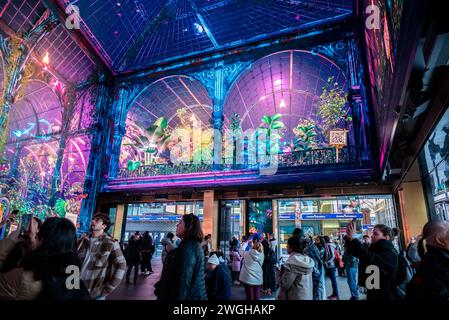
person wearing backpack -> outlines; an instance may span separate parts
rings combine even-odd
[[[337,277],[337,266],[335,262],[336,255],[335,257],[336,248],[334,244],[330,240],[329,236],[324,236],[325,244],[325,257],[324,262],[328,272],[332,285],[332,290],[333,290],[332,294],[326,298],[329,300],[339,300],[339,295]]]
[[[320,239],[318,236],[314,242],[311,237],[307,239],[308,243],[308,254],[312,259],[314,261],[314,265],[312,274],[313,290],[313,300],[326,300],[325,285],[325,269],[324,265],[322,252],[319,247]]]
[[[392,228],[382,224],[376,225],[373,229],[371,239],[371,244],[368,248],[364,247],[360,241],[354,237],[356,228],[355,222],[353,221],[347,226],[347,233],[345,237],[346,247],[349,253],[359,259],[359,285],[364,285],[367,289],[367,300],[391,300],[395,299],[395,291],[397,282],[396,277],[398,269],[398,255],[392,241],[394,234]],[[375,286],[376,281],[372,281],[368,287],[366,284],[369,275],[371,280],[376,277],[377,274],[379,287]],[[367,268],[374,265],[376,268]]]

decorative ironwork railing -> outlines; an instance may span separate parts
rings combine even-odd
[[[126,178],[181,174],[197,173],[204,172],[238,170],[256,170],[269,166],[268,164],[250,163],[245,156],[243,163],[236,163],[235,159],[227,161],[223,159],[221,164],[201,163],[164,164],[143,165],[132,171],[130,171],[125,167],[120,168],[118,178]],[[291,168],[309,166],[337,164],[336,148],[322,148],[305,151],[298,151],[279,154],[277,168]],[[360,159],[359,150],[355,147],[346,147],[339,150],[338,159],[338,164],[355,164],[360,163]],[[268,158],[264,161],[268,161],[269,157]]]

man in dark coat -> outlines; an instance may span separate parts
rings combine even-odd
[[[364,247],[360,241],[354,238],[355,230],[355,222],[351,222],[347,228],[347,234],[345,238],[348,253],[359,259],[359,281],[359,285],[365,285],[367,288],[367,300],[391,300],[395,298],[396,277],[398,266],[398,255],[391,240],[395,238],[392,229],[384,225],[376,225],[373,230],[372,238],[372,242],[369,248]],[[370,266],[378,267],[379,273],[379,286],[366,286],[367,278],[376,277],[376,272],[366,269]],[[377,281],[367,281],[371,284],[375,284]]]
[[[153,240],[151,236],[148,231],[145,231],[143,236],[141,240],[141,260],[142,258],[141,264],[141,268],[142,272],[146,273],[147,270],[149,274],[153,273],[151,262],[152,256],[154,252],[154,249]]]
[[[449,300],[449,222],[445,221],[432,221],[425,225],[423,231],[423,237],[426,241],[426,252],[420,264],[417,272],[407,287],[407,299],[416,300]]]
[[[134,268],[134,283],[136,283],[138,275],[139,269],[139,265],[141,261],[140,253],[141,249],[141,240],[139,232],[136,232],[129,240],[126,254],[126,258],[128,265],[128,267],[126,275],[126,280],[128,284],[130,281],[130,277],[133,266]]]
[[[207,260],[207,267],[208,271],[206,279],[206,288],[208,299],[213,301],[224,300],[231,300],[231,286],[232,280],[230,275],[226,267],[222,264],[220,264],[218,257],[214,254]]]

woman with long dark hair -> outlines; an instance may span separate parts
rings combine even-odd
[[[206,300],[207,298],[205,283],[205,261],[204,252],[201,243],[204,237],[198,217],[193,214],[184,214],[177,225],[176,234],[181,240],[178,247],[168,253],[164,263],[161,279],[156,286],[155,294],[158,296],[158,300]]]
[[[70,275],[66,273],[68,266],[81,267],[76,248],[76,229],[72,222],[64,218],[53,217],[47,219],[42,225],[37,236],[38,246],[32,253],[23,260],[20,267],[15,268],[8,272],[0,275],[0,299],[13,299],[17,300],[42,299],[62,300],[79,299],[91,299],[82,282],[80,282],[80,289],[76,289],[78,284],[74,283],[74,289],[68,290],[66,283],[67,277]]]

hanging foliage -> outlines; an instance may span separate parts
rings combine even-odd
[[[323,88],[323,91],[319,98],[318,103],[318,114],[321,118],[323,122],[323,128],[325,132],[326,138],[331,129],[338,128],[342,124],[348,125],[347,123],[353,120],[348,114],[348,110],[345,108],[346,104],[346,95],[344,91],[338,83],[334,81],[334,77],[329,77],[326,84]]]

